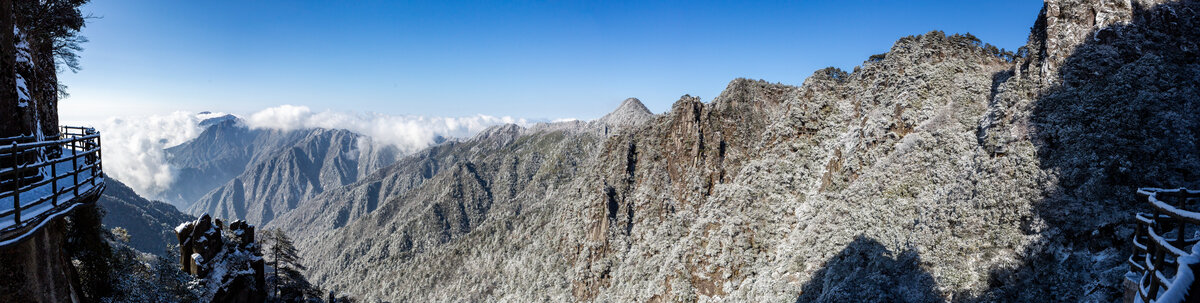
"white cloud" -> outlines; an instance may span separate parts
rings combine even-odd
[[[431,145],[438,136],[464,138],[469,137],[491,126],[510,123],[526,126],[532,123],[524,119],[483,115],[456,117],[395,116],[373,113],[355,113],[327,111],[315,112],[305,106],[283,105],[276,107],[268,108],[250,115],[246,122],[252,127],[288,130],[312,128],[344,129],[368,136],[380,143],[394,145],[406,153],[415,151]]]
[[[194,114],[180,111],[165,115],[155,115],[129,118],[117,117],[110,118],[93,126],[102,133],[104,166],[106,174],[122,181],[143,196],[155,198],[174,180],[175,172],[166,162],[164,148],[180,144],[197,137],[202,130],[198,125],[199,121],[222,114]]]
[[[509,123],[527,126],[533,123],[523,119],[482,115],[454,117],[395,116],[372,113],[356,113],[325,111],[315,112],[305,106],[283,105],[258,111],[245,118],[247,125],[254,128],[289,130],[312,128],[345,129],[371,137],[374,144],[394,145],[406,154],[426,147],[434,143],[437,137],[454,138],[468,138],[490,126]],[[204,119],[221,116],[225,113],[198,114],[179,111],[170,114],[133,117],[113,117],[93,126],[101,132],[104,145],[103,153],[106,173],[125,183],[141,195],[155,199],[174,181],[176,169],[167,163],[164,149],[192,140],[204,130],[197,124]]]

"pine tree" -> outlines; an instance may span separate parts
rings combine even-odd
[[[306,295],[320,298],[320,292],[308,282],[301,272],[307,268],[301,262],[298,251],[294,246],[293,241],[280,229],[266,230],[266,241],[269,245],[266,255],[269,259],[269,263],[275,270],[270,280],[276,299],[283,302],[302,301]]]

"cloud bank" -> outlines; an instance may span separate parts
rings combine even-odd
[[[313,128],[344,129],[371,137],[379,143],[393,145],[406,153],[415,151],[426,147],[433,143],[437,137],[456,138],[469,137],[491,126],[503,124],[516,124],[528,127],[531,123],[525,119],[480,115],[461,117],[396,116],[373,113],[353,113],[329,111],[314,112],[306,106],[283,105],[276,107],[268,108],[250,115],[246,120],[247,124],[254,128],[264,128],[288,130]]]
[[[467,138],[491,126],[510,123],[527,126],[533,123],[524,119],[483,115],[452,117],[397,116],[372,113],[358,113],[327,111],[315,112],[305,106],[284,105],[265,109],[242,117],[248,127],[265,129],[292,130],[314,128],[345,129],[370,137],[373,144],[393,145],[405,153],[411,153],[436,143],[437,138]],[[170,114],[138,117],[113,117],[93,126],[101,132],[104,143],[103,155],[106,173],[125,183],[141,195],[158,200],[162,192],[169,187],[174,180],[177,170],[168,163],[164,149],[196,138],[204,129],[198,124],[205,119],[221,116],[225,113],[204,113],[175,112]]]
[[[110,118],[93,126],[102,133],[104,169],[107,174],[123,182],[142,195],[151,198],[156,198],[174,180],[175,170],[167,164],[164,149],[183,143],[198,136],[203,130],[197,125],[204,119],[218,116],[222,114],[198,114],[179,111],[169,114],[138,117],[116,117]]]

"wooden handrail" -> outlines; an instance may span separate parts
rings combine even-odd
[[[16,143],[0,146],[0,154],[16,152],[37,148],[51,146],[60,145],[67,143],[89,139],[97,139],[101,136],[97,132],[96,134],[84,135],[63,139],[40,141],[20,144]]]
[[[1193,258],[1192,249],[1200,241],[1200,237],[1189,237],[1189,231],[1196,232],[1200,227],[1200,213],[1185,209],[1193,199],[1200,198],[1200,190],[1191,190],[1184,188],[1173,189],[1141,188],[1136,192],[1143,201],[1151,206],[1152,213],[1139,213],[1134,216],[1137,226],[1133,241],[1133,253],[1128,260],[1130,272],[1140,276],[1137,286],[1137,295],[1144,302],[1156,302],[1160,294],[1170,291],[1181,266],[1180,259],[1185,257]]]
[[[31,136],[0,138],[0,170],[0,200],[12,199],[10,209],[0,211],[0,244],[13,242],[13,238],[21,238],[40,227],[45,219],[56,216],[61,212],[71,209],[80,201],[80,192],[90,197],[96,195],[104,187],[102,163],[100,134],[91,128],[63,126],[59,135],[46,137],[39,141]],[[29,197],[33,191],[44,192],[35,197]],[[66,163],[70,163],[70,168],[58,169]],[[31,201],[22,201],[23,194]]]

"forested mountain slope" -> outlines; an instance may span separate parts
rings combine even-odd
[[[179,244],[173,229],[180,224],[195,218],[181,212],[172,205],[157,201],[150,201],[140,196],[127,186],[114,178],[107,178],[105,190],[97,201],[98,206],[105,212],[102,222],[108,229],[120,227],[125,229],[130,237],[128,245],[139,251],[159,255],[165,255],[169,245],[175,245]]]
[[[583,127],[496,127],[470,140],[433,147],[370,178],[407,184],[377,197],[373,206],[351,208],[357,214],[307,232],[297,243],[317,283],[366,298],[404,301],[493,300],[528,301],[806,301],[1113,301],[1124,291],[1120,286],[1135,210],[1134,189],[1139,186],[1196,187],[1200,107],[1197,2],[1050,1],[1034,23],[1028,45],[1014,55],[999,51],[970,36],[934,32],[899,39],[888,53],[874,56],[850,73],[831,68],[817,71],[799,87],[737,78],[711,103],[685,95],[667,112],[607,134]]]

